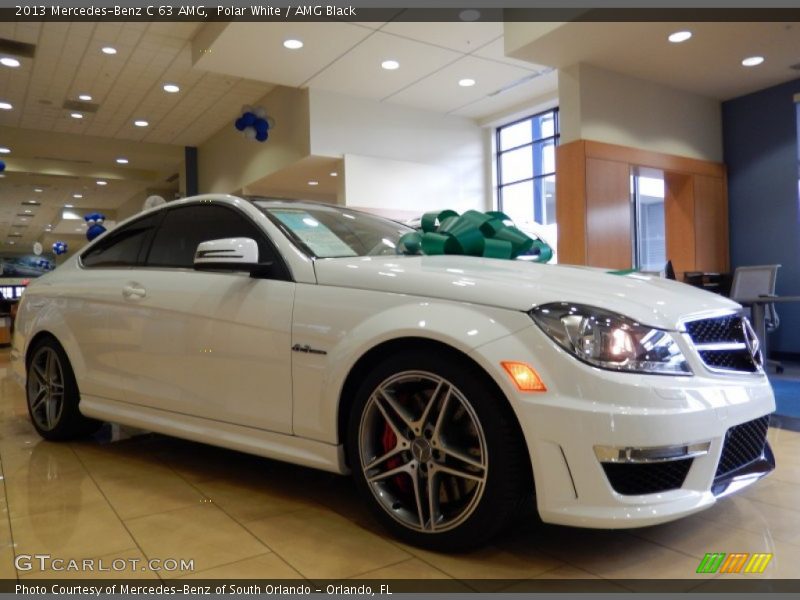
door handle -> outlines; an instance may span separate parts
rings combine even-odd
[[[144,298],[146,295],[146,290],[138,284],[130,284],[123,287],[122,292],[123,297],[127,298],[138,299]]]

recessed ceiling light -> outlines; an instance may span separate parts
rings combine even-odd
[[[468,9],[466,10],[462,10],[459,14],[460,20],[467,22],[471,22],[475,21],[479,19],[481,15],[480,11],[473,9]]]
[[[27,214],[31,214],[33,212],[29,209],[26,209],[24,212]]]
[[[34,190],[33,191],[37,193],[42,193],[43,191],[43,189],[41,188],[34,188]]]
[[[180,90],[179,86],[175,84],[168,83],[163,85],[163,90],[168,93],[178,93]]]
[[[109,183],[107,181],[103,180],[99,180],[95,183],[99,186],[105,186]]]
[[[71,117],[75,119],[83,119],[83,114],[76,112],[74,112],[70,114]]]
[[[74,208],[74,205],[72,204],[64,204],[65,208]]]
[[[339,176],[338,175],[338,172],[332,171],[334,172],[330,172],[330,176],[335,177]]]
[[[475,85],[476,83],[477,82],[473,79],[469,78],[465,78],[458,81],[458,85],[462,87],[471,87]]]
[[[149,126],[149,122],[145,120],[135,120],[133,124],[137,127],[145,127]]]
[[[0,109],[5,110],[10,110],[14,107],[9,103],[4,101],[0,101]]]
[[[14,245],[15,243],[15,241],[11,240],[10,240],[7,242],[11,245]]]
[[[748,57],[742,60],[742,65],[748,67],[758,66],[758,65],[762,64],[765,60],[763,56],[751,56],[753,57]]]
[[[294,50],[302,48],[304,44],[301,40],[295,39],[288,39],[283,42],[283,46],[288,49]]]
[[[691,31],[685,30],[681,30],[683,31],[678,31],[673,33],[668,36],[668,40],[673,43],[680,43],[689,40],[693,35]]]
[[[78,193],[74,194],[73,193],[73,198],[78,199],[84,198],[83,197],[83,195]]]
[[[78,97],[79,100],[88,102],[92,100],[92,96],[87,94],[82,94],[78,95]]]
[[[311,186],[316,186],[320,183],[318,181],[312,180],[310,181],[308,181],[308,185]]]
[[[128,164],[129,162],[130,161],[126,158],[120,157],[121,158],[117,158],[116,161],[119,164]]]
[[[0,147],[0,154],[8,154],[11,152],[10,148],[6,147]]]
[[[395,70],[399,68],[399,62],[395,60],[386,60],[381,63],[381,67],[386,70]]]
[[[113,55],[117,54],[117,52],[116,48],[110,46],[106,46],[101,49],[101,51],[105,54],[109,55]]]
[[[20,66],[20,61],[14,58],[10,57],[0,57],[0,63],[4,66],[12,68],[16,68]]]

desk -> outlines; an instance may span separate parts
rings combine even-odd
[[[751,307],[752,311],[751,315],[754,329],[759,340],[765,361],[767,360],[767,342],[765,318],[765,308],[767,304],[777,304],[795,302],[800,302],[800,296],[763,296],[758,298],[748,299],[737,299],[736,301],[743,305]]]

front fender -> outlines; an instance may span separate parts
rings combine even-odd
[[[329,443],[342,443],[338,438],[338,415],[342,392],[347,376],[359,359],[372,349],[385,342],[403,338],[423,338],[442,343],[466,354],[480,346],[530,326],[530,320],[524,313],[484,306],[398,294],[310,285],[298,287],[294,311],[293,344],[301,347],[308,345],[313,352],[295,352],[292,360],[294,411],[293,434]]]
[[[39,334],[46,333],[56,338],[65,351],[78,381],[82,380],[86,370],[86,364],[79,345],[67,321],[64,317],[63,305],[67,299],[30,293],[25,299],[15,323],[15,335],[13,347],[13,353],[14,369],[18,379],[26,377],[26,359],[31,343]]]

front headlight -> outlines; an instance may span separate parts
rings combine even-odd
[[[577,358],[593,366],[611,370],[653,374],[690,375],[691,371],[675,340],[667,331],[641,325],[632,319],[603,309],[579,304],[561,302],[542,305],[531,310],[530,315],[540,328],[560,346]]]

